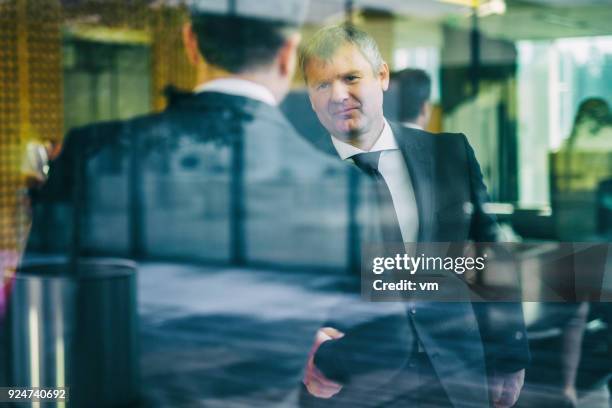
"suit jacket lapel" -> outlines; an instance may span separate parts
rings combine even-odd
[[[434,154],[435,154],[433,147],[434,136],[412,129],[391,123],[392,130],[408,168],[414,191],[419,217],[419,223],[418,242],[427,242],[431,241],[433,237],[435,192]]]
[[[419,217],[419,229],[417,241],[422,242],[430,242],[434,239],[435,191],[435,178],[434,157],[435,153],[434,144],[435,136],[414,129],[403,127],[395,123],[390,123],[394,136],[401,151],[408,168],[415,196]],[[320,138],[315,145],[320,150],[328,154],[336,156],[338,155],[328,134],[327,137]],[[350,170],[355,170],[351,164]]]

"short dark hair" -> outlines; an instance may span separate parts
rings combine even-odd
[[[291,31],[298,26],[285,22],[241,17],[233,15],[205,14],[192,14],[192,29],[197,37],[199,50],[208,63],[233,73],[240,73],[268,65],[273,61]]]
[[[400,113],[399,117],[400,121],[413,121],[418,117],[425,103],[430,99],[431,91],[431,80],[429,76],[424,70],[418,69],[406,69],[397,72],[393,75],[399,84],[400,98]]]

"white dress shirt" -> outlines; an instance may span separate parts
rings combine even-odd
[[[417,204],[408,168],[402,153],[399,148],[390,126],[385,119],[383,131],[369,152],[381,151],[378,168],[389,189],[402,236],[404,242],[416,242],[418,237],[419,221]],[[331,136],[335,148],[342,160],[352,160],[351,157],[357,154],[367,152]]]
[[[222,78],[203,83],[197,86],[194,90],[195,93],[206,92],[217,92],[246,97],[260,101],[272,106],[277,106],[278,102],[270,90],[264,86],[248,80],[237,78]]]

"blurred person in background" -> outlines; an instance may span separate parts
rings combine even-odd
[[[6,380],[5,363],[8,359],[6,355],[8,349],[6,345],[7,335],[6,314],[15,278],[24,253],[31,225],[30,201],[27,188],[38,188],[43,184],[47,176],[49,158],[55,158],[59,147],[55,142],[47,141],[31,140],[27,138],[25,142],[4,146],[0,151],[0,162],[10,164],[0,166],[0,384],[4,384]]]
[[[31,224],[30,203],[28,193],[28,188],[38,188],[46,182],[49,158],[55,158],[59,149],[59,145],[49,141],[44,142],[28,140],[26,142],[12,148],[8,148],[0,154],[3,160],[14,165],[2,166],[0,193],[0,270],[2,279],[0,279],[0,322],[3,320],[13,281],[25,248]]]
[[[400,105],[399,120],[404,126],[422,130],[426,128],[431,118],[432,106],[430,99],[431,95],[431,79],[425,70],[408,68],[395,73],[393,76],[399,82],[399,97]]]
[[[566,180],[569,186],[574,182],[574,176],[578,174],[577,170],[588,173],[584,166],[594,165],[593,160],[601,162],[601,160],[593,159],[589,161],[579,161],[574,155],[588,153],[603,153],[612,151],[612,115],[608,104],[603,98],[592,97],[582,100],[578,107],[570,134],[561,150]],[[567,407],[575,407],[578,403],[578,395],[576,387],[577,374],[581,359],[583,339],[591,306],[588,302],[578,302],[580,303],[562,305],[565,318],[561,328],[562,332],[561,366],[562,372],[562,396]],[[609,305],[601,303],[604,314],[609,314]],[[580,277],[581,271],[576,271],[576,279],[586,279],[585,275]],[[609,339],[608,343],[612,344]]]
[[[566,143],[566,149],[573,150],[590,150],[605,151],[612,150],[612,116],[609,105],[604,99],[596,97],[591,97],[582,101],[579,106],[575,117],[572,129]]]

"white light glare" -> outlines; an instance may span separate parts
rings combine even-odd
[[[506,10],[506,5],[505,0],[491,0],[480,5],[478,9],[478,13],[479,17],[483,17],[491,15],[501,15],[505,14]]]

